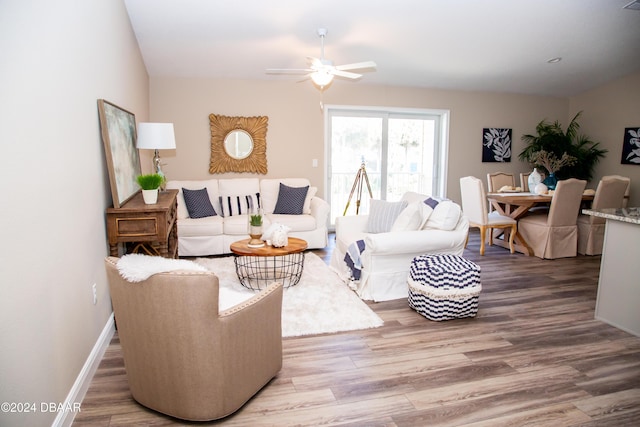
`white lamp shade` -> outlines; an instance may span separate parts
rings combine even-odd
[[[176,146],[173,123],[143,123],[138,123],[137,134],[137,149],[175,149]]]

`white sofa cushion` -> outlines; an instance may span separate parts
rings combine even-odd
[[[297,215],[275,214],[267,214],[266,217],[269,223],[278,223],[289,227],[291,232],[295,232],[308,231],[315,230],[318,226],[314,217],[310,215]]]
[[[398,216],[393,224],[390,231],[409,231],[420,230],[428,218],[423,216],[421,206],[423,203],[419,201],[409,204]]]
[[[224,221],[221,216],[210,216],[212,217],[196,218],[186,218],[180,219],[179,226],[180,237],[217,236],[223,234],[223,225]]]
[[[436,229],[448,231],[455,229],[459,221],[461,214],[461,207],[450,200],[443,200],[438,203],[424,226],[425,229]]]
[[[405,200],[410,203],[417,201],[423,201],[429,198],[438,201],[438,205],[436,206],[426,222],[421,229],[437,229],[449,231],[455,229],[460,219],[462,213],[461,208],[459,205],[449,199],[425,195],[415,192],[407,192],[402,196],[401,200]]]
[[[224,235],[229,235],[248,236],[248,226],[249,228],[248,217],[245,215],[237,215],[233,216],[224,218]]]

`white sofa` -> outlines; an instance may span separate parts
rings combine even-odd
[[[467,237],[469,225],[468,220],[463,214],[459,205],[452,201],[435,198],[439,203],[430,213],[426,222],[419,224],[420,229],[405,229],[376,233],[368,233],[369,215],[345,216],[336,218],[336,244],[331,260],[331,268],[365,300],[382,301],[409,297],[407,281],[410,265],[414,257],[425,254],[447,254],[462,255]],[[360,240],[364,240],[364,251],[360,254],[361,268],[360,280],[353,280],[352,271],[344,260],[350,245]],[[403,195],[402,200],[406,201],[408,206],[421,203],[430,197],[409,191]]]
[[[275,222],[288,226],[291,230],[289,236],[304,239],[310,249],[326,247],[328,238],[327,222],[330,209],[327,202],[316,196],[317,188],[310,185],[309,180],[302,178],[265,179],[253,178],[230,178],[224,179],[190,180],[173,180],[167,182],[167,188],[179,190],[177,201],[178,252],[180,256],[200,256],[224,254],[230,253],[230,244],[249,237],[247,228],[248,220],[246,215],[222,216],[223,211],[220,200],[227,201],[229,196],[253,196],[259,194],[260,206],[264,214],[264,228]],[[279,195],[280,183],[290,187],[309,187],[302,215],[273,214]],[[190,190],[206,189],[216,215],[199,218],[191,218],[185,204],[182,188]]]

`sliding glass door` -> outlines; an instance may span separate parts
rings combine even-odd
[[[367,213],[370,200],[367,180],[374,198],[392,201],[397,201],[407,190],[432,195],[443,195],[446,172],[446,127],[448,123],[448,115],[445,111],[352,109],[326,107],[328,169],[327,178],[328,200],[331,205],[331,226],[336,216],[343,215],[348,204],[347,214]]]

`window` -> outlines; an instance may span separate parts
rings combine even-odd
[[[368,213],[369,198],[367,178],[374,198],[392,201],[397,201],[407,190],[444,197],[446,190],[446,162],[448,127],[448,111],[438,110],[390,110],[325,106],[327,168],[327,199],[331,206],[331,226],[334,226],[335,217],[343,215],[348,204],[347,214]],[[365,168],[359,173],[363,164]]]

